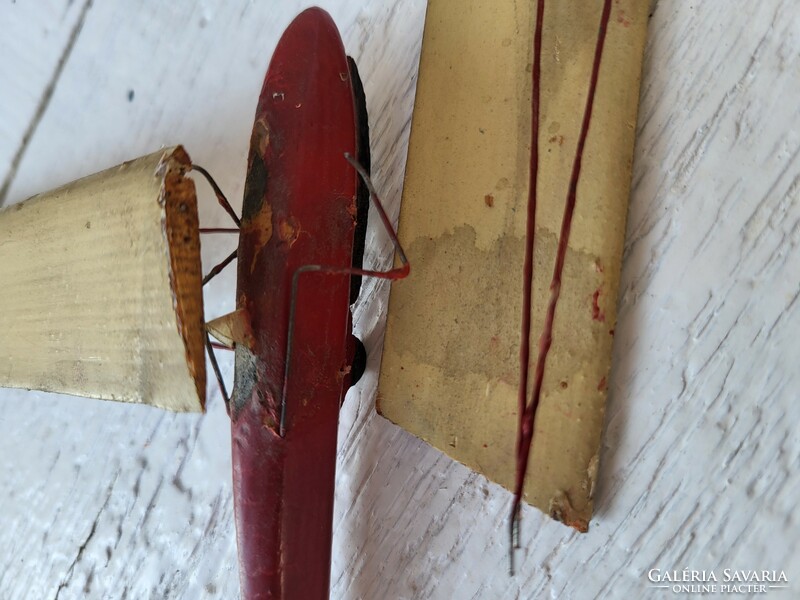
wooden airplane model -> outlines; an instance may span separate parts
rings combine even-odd
[[[353,336],[350,305],[358,295],[363,275],[399,279],[409,273],[408,263],[368,177],[370,161],[366,102],[355,62],[346,56],[338,31],[328,14],[316,7],[302,12],[288,27],[274,51],[257,106],[250,146],[242,216],[237,217],[207,171],[193,164],[183,147],[168,148],[0,211],[0,307],[0,386],[36,389],[114,400],[140,402],[178,411],[203,410],[206,392],[204,348],[208,350],[231,420],[234,501],[243,598],[327,598],[329,583],[338,416],[345,393],[364,371],[366,356],[361,342]],[[192,170],[206,176],[235,223],[239,239],[238,250],[202,278],[200,259],[200,232]],[[386,273],[362,267],[370,196],[397,249],[403,265]],[[236,311],[204,325],[202,285],[238,257]],[[234,389],[228,397],[213,352],[220,346],[235,350]]]
[[[204,410],[206,349],[231,419],[234,505],[243,598],[326,598],[329,586],[338,414],[345,394],[365,370],[365,348],[352,332],[352,312],[364,275],[398,280],[409,275],[409,261],[369,179],[370,155],[366,100],[354,60],[347,57],[333,20],[321,9],[307,9],[291,23],[275,49],[258,102],[250,143],[242,216],[237,216],[212,178],[179,147],[163,150],[0,211],[0,386],[33,388],[107,399],[140,402],[174,410]],[[392,290],[376,407],[384,416],[513,492],[509,521],[512,569],[523,500],[578,531],[587,532],[592,515],[614,328],[647,10],[643,0],[549,3],[542,0],[488,3],[439,0],[428,7],[401,220],[419,276]],[[205,324],[202,286],[237,258],[236,311]],[[385,272],[363,268],[369,199],[394,244],[399,266]],[[200,229],[192,170],[206,177],[236,228]],[[203,277],[200,262],[200,233],[238,233],[238,249]],[[228,396],[214,355],[215,347],[235,350],[234,388]]]

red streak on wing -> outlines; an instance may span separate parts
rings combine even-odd
[[[517,525],[534,431],[534,422],[540,399],[547,357],[552,343],[553,326],[561,288],[563,271],[577,196],[584,150],[590,127],[595,96],[611,9],[611,0],[604,0],[596,44],[588,92],[565,204],[544,324],[539,340],[539,347],[531,392],[531,399],[527,400],[529,373],[529,349],[532,270],[532,247],[534,242],[536,197],[536,174],[538,170],[538,135],[541,41],[541,31],[544,9],[544,0],[538,0],[536,28],[534,36],[534,49],[532,118],[533,130],[531,161],[531,186],[528,210],[527,244],[524,277],[525,284],[523,302],[522,337],[520,357],[519,418],[517,444],[515,492],[510,521],[510,535],[512,544],[511,569],[513,573],[513,547],[518,530]]]
[[[600,307],[599,303],[599,299],[602,292],[602,287],[598,287],[595,291],[592,296],[592,316],[593,320],[601,322],[605,321],[605,317],[604,313]]]

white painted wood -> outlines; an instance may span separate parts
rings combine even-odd
[[[768,594],[783,599],[800,595],[800,477],[800,436],[797,429],[800,350],[800,8],[793,0],[731,3],[722,0],[691,3],[660,1],[651,18],[606,434],[599,476],[597,515],[583,537],[529,509],[524,512],[522,563],[515,578],[507,574],[506,515],[511,496],[372,413],[387,287],[370,283],[358,307],[358,326],[370,351],[368,374],[348,398],[341,420],[332,583],[333,598],[664,598],[673,593],[649,587],[648,569],[776,569],[785,571],[790,589]],[[0,598],[236,598],[238,591],[231,499],[228,422],[217,392],[203,417],[52,395],[0,390]],[[93,4],[9,186],[9,202],[166,145],[182,141],[194,159],[210,169],[239,206],[251,117],[266,66],[278,35],[305,2],[140,2],[135,6],[119,1]],[[402,181],[425,4],[422,0],[323,1],[343,30],[346,47],[359,60],[371,114],[376,182],[396,212]],[[83,6],[78,2],[35,8],[21,1],[0,4],[0,24],[13,23],[1,52],[0,175],[5,178]],[[209,318],[232,308],[232,271],[207,292]],[[212,226],[227,223],[203,184],[201,220]],[[368,261],[385,260],[389,245],[375,226],[368,241]],[[204,259],[222,258],[233,243],[215,236],[205,244]],[[35,22],[51,24],[51,35],[31,38]]]
[[[0,57],[0,79],[3,91],[0,95],[0,195],[0,205],[29,141],[35,136],[37,127],[59,81],[65,64],[80,33],[92,0],[71,1],[66,3],[53,0],[45,0],[35,3],[22,3],[12,8],[6,2],[0,9]]]

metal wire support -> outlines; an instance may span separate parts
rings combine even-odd
[[[230,397],[225,386],[219,366],[215,355],[213,343],[210,338],[210,336],[207,331],[205,335],[206,339],[206,349],[222,395],[227,410],[229,410],[230,401]]]
[[[238,233],[241,226],[241,221],[218,185],[208,171],[199,165],[193,164],[191,168],[199,173],[208,181],[214,192],[218,202],[236,224],[236,228],[201,228],[199,233]],[[205,332],[205,346],[227,410],[229,411],[230,397],[225,386],[215,353],[214,347],[223,347],[211,341],[210,334]],[[202,280],[203,287],[236,258],[237,254],[236,250],[214,267]]]
[[[349,266],[317,265],[305,265],[297,268],[293,274],[290,296],[290,307],[288,325],[284,372],[284,377],[282,389],[279,428],[279,435],[284,438],[286,431],[286,417],[288,384],[291,372],[291,358],[296,317],[296,306],[298,285],[300,276],[306,273],[322,273],[330,275],[358,275],[393,280],[405,278],[410,273],[410,264],[389,218],[365,168],[347,152],[344,157],[360,176],[369,191],[369,197],[378,213],[386,231],[391,239],[402,266],[385,271],[381,271],[356,268]]]
[[[192,164],[191,169],[196,171],[202,175],[208,182],[211,186],[219,203],[232,219],[239,229],[241,226],[241,220],[235,212],[220,188],[208,171],[202,167],[196,164]]]
[[[202,282],[202,286],[204,286],[223,270],[226,266],[232,262],[237,256],[238,250],[235,250],[221,262],[211,269],[211,271],[203,278]]]

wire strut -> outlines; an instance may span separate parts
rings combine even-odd
[[[284,377],[281,397],[279,431],[280,436],[284,438],[286,430],[287,392],[291,369],[291,358],[293,346],[293,339],[296,317],[296,305],[298,286],[300,276],[307,273],[320,273],[332,275],[357,275],[392,280],[398,280],[406,277],[410,271],[410,264],[395,231],[370,178],[364,167],[347,152],[344,157],[360,176],[369,191],[369,196],[393,244],[402,266],[385,271],[381,271],[358,268],[327,265],[305,265],[297,268],[293,274],[290,296],[290,305],[284,371]]]
[[[238,233],[241,226],[241,220],[236,214],[223,192],[209,172],[201,166],[193,164],[191,168],[202,175],[212,187],[218,202],[236,224],[236,228],[200,228],[200,233]],[[216,356],[214,348],[227,348],[211,341],[210,334],[205,332],[205,346],[227,410],[229,411],[230,397],[225,386]],[[203,287],[217,275],[236,258],[238,251],[234,250],[231,254],[213,268],[202,280]]]

